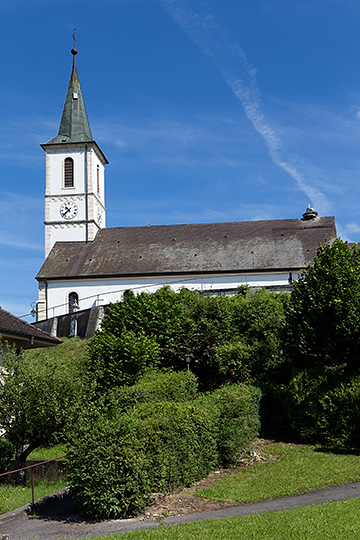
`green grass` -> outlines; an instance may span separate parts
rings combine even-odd
[[[27,357],[39,359],[50,357],[62,361],[66,360],[70,362],[72,359],[85,358],[87,353],[87,348],[91,338],[89,339],[84,339],[77,336],[70,338],[62,337],[61,339],[62,343],[54,347],[49,348],[47,347],[27,350],[22,353]]]
[[[240,503],[256,502],[296,494],[308,492],[323,488],[360,480],[360,456],[349,453],[334,453],[311,446],[282,445],[277,444],[264,447],[263,450],[269,453],[279,455],[277,460],[269,462],[260,462],[250,467],[245,468],[216,482],[210,487],[196,493],[197,496]]]
[[[230,518],[226,518],[154,528],[134,532],[111,535],[101,538],[109,540],[246,540],[360,540],[359,516],[360,506],[360,498],[347,501],[332,502],[289,510]],[[89,540],[100,540],[100,537],[94,537]]]
[[[48,447],[40,447],[36,449],[29,455],[28,460],[35,460],[44,461],[49,460],[66,455],[67,451],[67,446],[64,444],[59,444]]]
[[[32,492],[31,483],[28,482],[25,486],[18,486],[11,484],[0,484],[0,514],[8,512],[32,502]],[[67,486],[68,482],[65,480],[52,481],[43,480],[34,482],[34,490],[35,500],[55,492]]]

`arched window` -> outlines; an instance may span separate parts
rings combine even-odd
[[[125,289],[127,290],[124,290],[123,295],[123,299],[124,301],[129,300],[134,293],[129,289]]]
[[[69,313],[69,314],[74,313],[78,308],[79,310],[79,298],[77,293],[75,292],[71,292],[69,295],[68,307]]]
[[[72,158],[71,157],[67,157],[64,161],[64,186],[65,188],[69,188],[74,187],[74,162]]]
[[[97,165],[97,192],[100,196],[100,167],[101,166]]]

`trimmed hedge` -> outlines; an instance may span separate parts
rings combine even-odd
[[[133,387],[133,391],[143,392],[144,401],[136,399],[133,408],[124,413],[124,401],[120,404],[117,414],[114,406],[84,425],[80,438],[72,447],[68,455],[68,471],[75,495],[85,516],[97,519],[132,517],[141,512],[149,502],[149,494],[160,490],[164,491],[191,484],[203,477],[220,464],[234,463],[248,450],[251,440],[258,434],[259,424],[258,408],[260,396],[258,389],[241,385],[233,385],[190,401],[185,401],[184,397],[196,388],[195,378],[189,373],[165,373],[157,376],[157,382],[150,375]],[[162,387],[162,395],[176,397],[179,401],[149,401],[150,396],[160,383],[168,380],[168,388]],[[177,393],[175,384],[182,379]]]
[[[212,410],[216,420],[218,432],[217,443],[217,450],[219,458],[219,463],[225,466],[234,465],[238,462],[239,458],[245,454],[249,449],[250,444],[259,433],[260,429],[260,420],[259,413],[261,394],[260,389],[242,384],[235,384],[220,388],[212,393],[206,395],[203,399],[203,407],[206,406]]]
[[[125,412],[133,408],[136,404],[163,401],[167,401],[182,402],[190,400],[197,396],[198,388],[197,377],[190,371],[179,372],[154,370],[146,373],[135,385],[118,387],[111,390],[104,398],[105,403],[112,414],[115,412]]]
[[[83,515],[93,520],[117,518],[124,518],[136,515],[144,509],[148,501],[147,494],[151,491],[147,473],[148,467],[145,451],[145,438],[136,414],[122,414],[111,420],[98,416],[92,425],[86,426],[81,434],[81,438],[69,449],[67,456],[68,470],[73,492]]]
[[[217,427],[213,421],[214,416],[206,409],[194,403],[157,402],[150,404],[144,404],[137,409],[138,413],[147,435],[146,453],[149,458],[149,468],[148,473],[153,491],[169,491],[181,486],[188,486],[207,475],[218,464],[217,443]]]

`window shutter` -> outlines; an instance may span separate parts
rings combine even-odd
[[[64,186],[65,188],[74,187],[74,163],[72,158],[68,157],[65,159],[64,166]]]

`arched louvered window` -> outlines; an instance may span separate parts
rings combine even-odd
[[[77,293],[75,292],[71,292],[69,295],[69,299],[68,304],[69,314],[73,313],[77,310],[79,309],[79,298]]]
[[[64,186],[65,188],[69,188],[74,187],[74,162],[72,158],[68,157],[66,157],[64,163]]]
[[[100,196],[100,167],[101,166],[97,165],[97,192]]]

